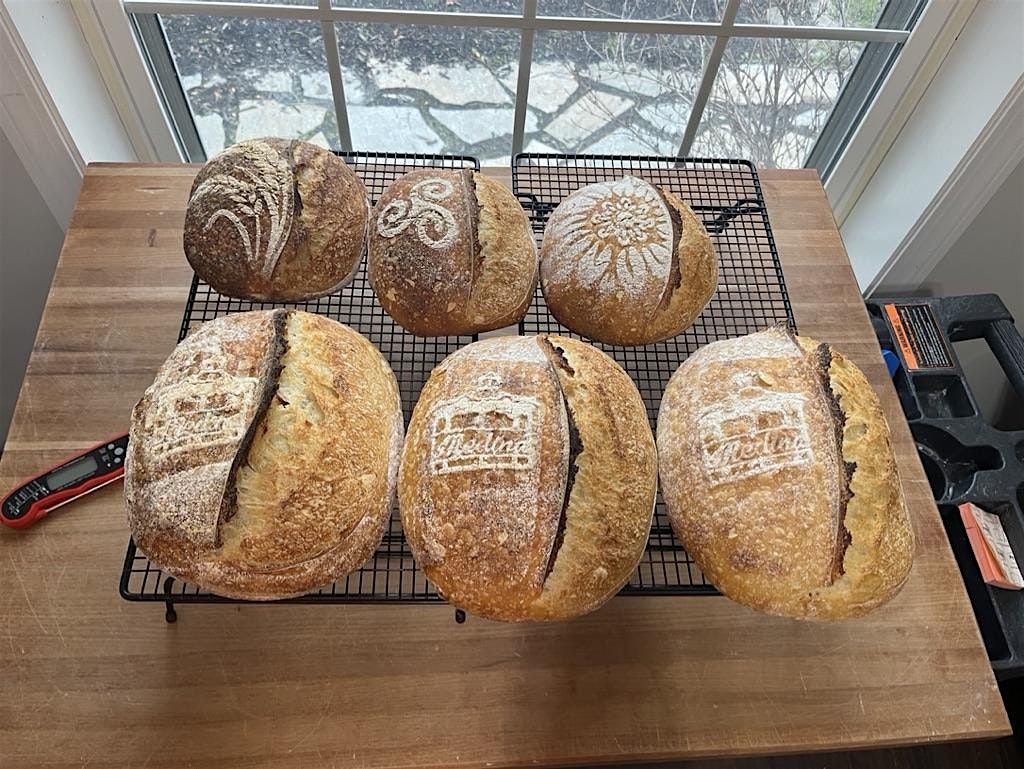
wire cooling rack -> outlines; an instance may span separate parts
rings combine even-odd
[[[718,288],[710,303],[689,329],[669,340],[641,347],[610,346],[587,340],[616,359],[638,386],[653,427],[664,390],[672,373],[693,351],[710,342],[755,332],[783,322],[796,329],[756,169],[745,160],[548,154],[518,154],[513,161],[513,190],[528,212],[539,247],[548,216],[567,195],[583,186],[629,174],[643,178],[680,196],[700,217],[711,236],[719,263]],[[673,534],[659,489],[649,544],[637,573],[623,592],[631,594],[660,593],[674,594],[714,592]],[[551,333],[579,338],[551,316],[538,286],[536,297],[519,327],[522,334]]]
[[[631,172],[669,187],[690,203],[709,227],[720,257],[720,291],[693,328],[669,342],[638,348],[605,348],[632,376],[644,398],[653,424],[664,383],[689,353],[708,341],[744,334],[778,322],[793,322],[756,174],[747,162],[518,154],[513,165],[514,187],[530,217],[539,241],[548,215],[562,198],[581,185]],[[334,294],[317,300],[285,305],[340,320],[368,337],[390,361],[399,383],[406,421],[432,368],[449,354],[475,340],[475,336],[416,338],[394,323],[378,304],[369,285],[364,264],[351,284]],[[397,511],[393,511],[389,528],[373,558],[348,577],[309,595],[276,603],[358,603],[439,602],[443,600],[418,569],[402,533]],[[621,593],[627,595],[695,595],[715,592],[673,536],[659,496],[654,526],[642,561]],[[120,595],[127,600],[165,602],[167,621],[176,620],[175,603],[236,603],[165,574],[129,541],[120,582]],[[374,203],[392,180],[418,167],[479,168],[478,160],[464,156],[384,153],[340,153],[365,184]],[[195,277],[185,307],[180,339],[203,322],[227,314],[279,306],[224,297]],[[538,290],[537,299],[520,325],[520,333],[568,332],[550,317]],[[456,609],[457,621],[465,616]]]

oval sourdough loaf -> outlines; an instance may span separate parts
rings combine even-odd
[[[231,146],[207,162],[194,181],[186,210],[184,230],[184,253],[198,276],[226,296],[267,301],[296,301],[330,294],[350,282],[358,269],[364,251],[369,205],[364,185],[345,162],[327,150],[307,142],[266,138],[246,141]]]
[[[533,297],[537,278],[536,245],[526,215],[507,187],[479,173],[466,170],[421,169],[402,176],[389,186],[372,211],[368,248],[368,276],[382,306],[395,321],[414,334],[424,336],[471,334],[515,324],[522,318]]]
[[[432,372],[413,413],[400,469],[399,504],[404,531],[419,565],[448,600],[467,611],[488,618],[512,621],[564,619],[594,610],[622,588],[642,556],[650,528],[657,486],[655,449],[643,402],[628,375],[608,356],[583,342],[555,336],[498,337],[476,342],[450,355]]]
[[[615,180],[592,184],[573,192],[554,210],[546,226],[540,256],[540,278],[545,301],[557,320],[568,328],[588,338],[614,345],[644,345],[671,337],[690,326],[710,300],[717,286],[717,266],[711,239],[695,213],[675,194],[632,175]]]
[[[878,399],[860,370],[831,346],[778,329],[706,345],[687,360],[670,379],[661,404],[657,429],[660,475],[663,495],[674,531],[709,580],[728,597],[758,610],[791,617],[832,619],[863,614],[894,596],[906,581],[912,565],[914,541],[886,423]]]
[[[348,574],[369,558],[379,544],[390,516],[404,427],[396,381],[388,363],[368,340],[344,325],[309,313],[281,309],[230,315],[206,323],[176,347],[132,413],[125,477],[125,496],[129,524],[137,545],[149,558],[175,576],[225,596],[248,599],[271,599],[303,594]]]

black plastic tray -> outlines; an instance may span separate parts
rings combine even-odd
[[[1024,343],[1006,307],[995,294],[933,298],[909,297],[874,299],[867,304],[882,348],[897,351],[899,347],[884,306],[926,304],[934,313],[951,366],[912,370],[903,363],[893,380],[974,610],[993,669],[1001,679],[1024,675],[1024,592],[993,588],[984,583],[960,516],[958,505],[968,501],[999,515],[1017,560],[1024,567],[1024,431],[1003,431],[988,424],[979,407],[951,342],[985,338],[1018,395],[1024,400]]]
[[[653,425],[665,383],[681,362],[698,347],[713,340],[741,335],[793,319],[756,172],[747,161],[595,156],[519,155],[513,165],[514,185],[540,239],[548,213],[570,192],[590,181],[631,173],[644,176],[677,192],[694,207],[711,231],[720,260],[720,285],[717,295],[692,328],[672,340],[645,347],[604,347],[623,365],[640,389]],[[367,336],[389,360],[398,378],[406,420],[432,368],[450,353],[474,340],[470,337],[419,338],[407,333],[383,312],[368,283],[364,266],[351,284],[335,294],[313,301],[290,305],[344,322]],[[309,595],[279,603],[357,603],[436,602],[442,599],[416,566],[402,533],[397,512],[393,512],[388,532],[373,558],[350,576]],[[709,595],[716,594],[673,535],[659,496],[655,519],[645,553],[622,595]],[[120,593],[127,600],[165,602],[168,622],[175,620],[177,603],[236,603],[164,574],[129,542],[121,576]],[[478,168],[476,159],[467,157],[370,153],[340,153],[363,180],[374,202],[391,180],[416,167]],[[195,278],[185,307],[181,338],[201,323],[221,315],[273,306],[223,297]],[[538,289],[536,300],[519,326],[519,333],[567,332],[551,319]]]

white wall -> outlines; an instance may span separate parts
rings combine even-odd
[[[1024,155],[1024,135],[1020,116],[1024,110],[1024,0],[980,0],[885,157],[840,228],[858,282],[866,294],[894,295],[915,290]]]
[[[922,291],[930,295],[948,295],[982,293],[997,293],[1015,318],[1018,329],[1024,329],[1024,163],[1020,163],[921,285]],[[1011,409],[1019,407],[994,357],[983,339],[955,345],[957,352],[983,413],[992,421],[1006,420],[1019,424],[1020,414],[1012,414]]]
[[[68,0],[0,0],[5,7],[37,71],[60,115],[79,153],[85,162],[97,160],[136,160],[136,153],[118,114],[96,62],[89,49],[75,13]]]
[[[63,232],[32,181],[4,133],[0,132],[0,254],[0,447],[4,441],[63,239]]]

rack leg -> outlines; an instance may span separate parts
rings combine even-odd
[[[170,624],[176,622],[177,616],[172,596],[172,590],[174,579],[169,576],[165,581],[164,585],[165,601],[165,621]]]
[[[464,611],[460,609],[455,609],[455,619],[456,623],[461,624],[466,621],[466,615]]]

